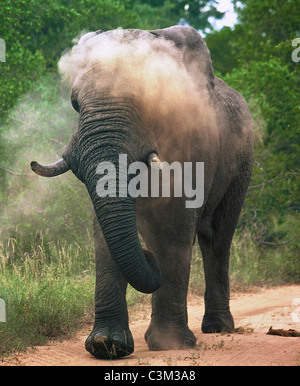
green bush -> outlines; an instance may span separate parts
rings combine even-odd
[[[282,63],[279,59],[274,59],[264,62],[250,62],[239,69],[235,69],[230,73],[226,75],[224,79],[228,84],[241,92],[247,101],[252,100],[259,107],[265,121],[267,132],[266,140],[270,140],[280,135],[284,131],[289,128],[297,129],[297,135],[299,135],[299,119],[300,115],[299,100],[300,93],[299,90],[299,75],[297,67],[292,72],[287,64]]]

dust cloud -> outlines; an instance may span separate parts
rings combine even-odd
[[[142,108],[148,122],[152,122],[152,126],[159,125],[152,130],[166,133],[165,139],[175,132],[177,136],[184,136],[198,126],[207,127],[211,126],[215,118],[209,103],[209,93],[206,87],[207,77],[198,70],[197,65],[187,67],[183,57],[184,51],[177,48],[174,43],[161,37],[157,37],[147,31],[118,29],[102,33],[90,32],[85,34],[77,39],[74,46],[62,56],[59,62],[59,69],[63,79],[74,89],[82,90],[87,79],[92,80],[92,87],[100,94],[104,90],[108,89],[112,97],[122,97],[133,96]]]
[[[91,216],[87,211],[89,200],[84,187],[71,172],[62,176],[48,179],[37,176],[31,171],[30,162],[36,160],[42,163],[50,163],[60,158],[73,132],[78,128],[78,115],[71,107],[68,93],[62,88],[59,78],[52,73],[36,82],[31,91],[23,95],[11,113],[8,121],[2,128],[1,143],[2,147],[1,162],[1,189],[0,196],[1,200],[0,215],[0,243],[10,237],[15,238],[19,244],[25,242],[30,246],[35,239],[42,237],[54,240],[60,238],[72,240],[78,240],[78,235],[83,234]]]

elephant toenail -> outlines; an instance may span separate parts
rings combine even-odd
[[[99,334],[96,334],[94,337],[94,341],[97,343],[102,343],[106,341],[107,340],[107,336]]]

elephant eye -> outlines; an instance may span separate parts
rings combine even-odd
[[[148,32],[158,38],[159,36],[159,34],[153,31],[150,31]]]

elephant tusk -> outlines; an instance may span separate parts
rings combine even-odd
[[[151,153],[148,157],[147,161],[147,165],[149,166],[154,166],[160,168],[158,169],[162,169],[162,163],[159,158],[157,154],[155,153]],[[153,165],[152,164],[153,162]]]
[[[61,159],[56,162],[52,164],[44,165],[42,165],[36,162],[37,161],[32,161],[30,165],[31,165],[31,169],[37,174],[44,177],[52,177],[60,175],[70,170],[70,168],[67,163],[64,159]]]

